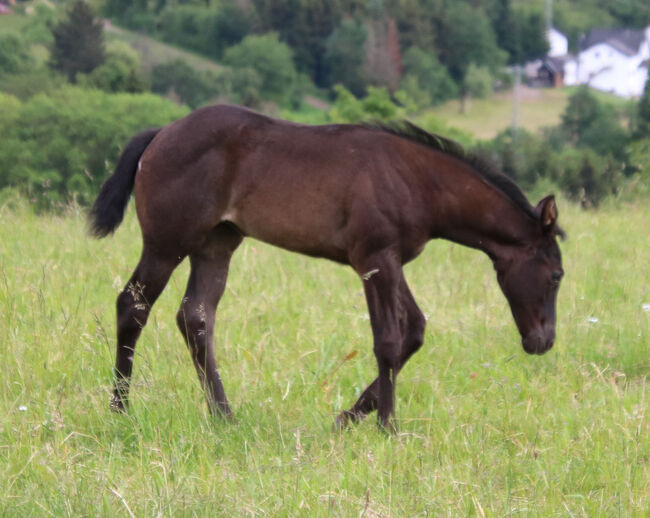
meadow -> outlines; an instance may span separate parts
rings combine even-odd
[[[183,263],[158,302],[136,350],[130,413],[116,416],[108,410],[114,357],[114,299],[137,263],[141,238],[131,205],[126,220],[113,238],[97,242],[86,237],[83,210],[73,207],[64,214],[36,216],[21,200],[0,205],[0,415],[0,516],[480,516],[647,516],[650,511],[650,277],[649,204],[607,204],[598,211],[583,211],[562,200],[559,217],[569,236],[561,245],[566,273],[558,301],[558,337],[555,347],[543,357],[526,356],[487,256],[443,241],[432,242],[405,273],[428,322],[425,343],[397,379],[397,436],[387,436],[376,428],[374,416],[347,432],[332,431],[336,413],[349,406],[375,375],[369,324],[360,282],[348,268],[278,250],[247,240],[234,257],[227,291],[218,311],[216,337],[218,363],[235,414],[233,423],[210,418],[193,367],[174,320],[189,270]]]

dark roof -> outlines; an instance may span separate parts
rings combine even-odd
[[[597,44],[603,43],[607,43],[621,52],[629,56],[637,54],[640,46],[644,39],[644,31],[635,29],[618,29],[596,28],[590,31],[587,36],[581,39],[580,44],[580,49],[584,50]]]
[[[468,151],[456,142],[436,134],[430,133],[408,121],[403,120],[394,122],[375,122],[364,124],[365,127],[376,129],[416,142],[459,159],[467,164],[490,184],[500,191],[516,205],[533,218],[538,219],[535,210],[519,187],[508,177],[499,171],[494,163],[484,157]]]
[[[564,56],[547,56],[542,59],[542,66],[547,68],[554,73],[558,74],[563,74],[564,64],[573,58],[573,55],[568,54]]]

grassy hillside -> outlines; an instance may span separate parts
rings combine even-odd
[[[136,351],[131,413],[125,417],[108,412],[114,345],[114,299],[137,261],[141,242],[132,210],[114,238],[97,242],[86,238],[82,213],[74,209],[64,217],[33,215],[20,204],[16,207],[1,206],[0,247],[0,364],[0,516],[427,516],[646,516],[650,506],[650,449],[648,389],[650,328],[648,277],[648,205],[583,212],[561,203],[561,218],[570,238],[562,244],[566,274],[560,296],[557,346],[543,358],[525,355],[488,259],[478,252],[441,242],[431,243],[406,274],[429,322],[425,345],[398,378],[397,409],[400,434],[389,438],[376,431],[373,418],[344,434],[331,431],[335,413],[351,404],[375,372],[368,320],[359,280],[346,268],[276,250],[248,240],[236,254],[217,322],[218,361],[236,415],[233,424],[208,418],[194,369],[173,321],[187,278],[187,264],[180,266],[156,307]]]
[[[474,99],[470,100],[465,113],[461,113],[459,100],[453,100],[427,111],[444,121],[450,126],[455,127],[475,135],[478,139],[490,139],[513,124],[513,91],[496,94],[486,99]],[[519,125],[524,129],[535,132],[547,127],[558,125],[561,121],[561,116],[564,111],[570,95],[576,90],[572,87],[557,89],[535,89],[522,87],[520,102]],[[594,93],[600,102],[611,105],[622,111],[630,101],[612,95],[595,91]]]
[[[211,60],[203,57],[195,53],[169,45],[139,33],[115,26],[107,21],[104,27],[108,39],[118,39],[128,42],[141,56],[143,69],[148,73],[157,65],[179,59],[184,61],[189,65],[198,70],[219,70],[222,66]]]

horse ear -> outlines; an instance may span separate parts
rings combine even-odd
[[[555,200],[554,195],[549,195],[541,200],[536,207],[536,211],[540,219],[541,224],[544,231],[551,231],[555,226],[557,221],[558,213],[557,206]]]

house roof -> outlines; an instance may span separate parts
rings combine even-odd
[[[568,54],[563,56],[553,56],[555,57],[548,56],[544,57],[542,61],[542,66],[547,68],[554,73],[563,73],[565,63],[575,58],[573,55]]]
[[[639,47],[644,40],[645,36],[643,30],[631,29],[617,29],[595,28],[590,31],[587,36],[581,39],[580,44],[580,51],[585,50],[595,45],[602,43],[608,44],[617,50],[629,56],[637,54]]]

